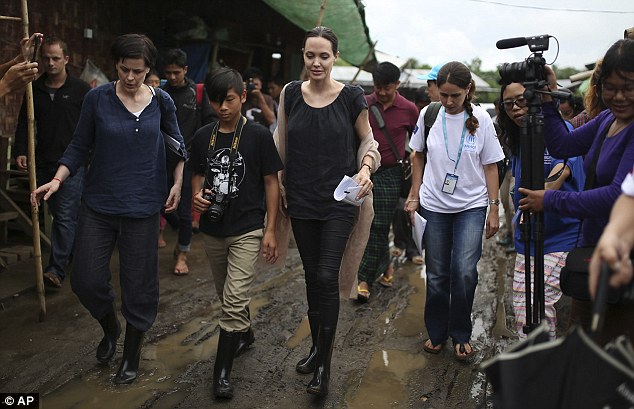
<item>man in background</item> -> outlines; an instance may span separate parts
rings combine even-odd
[[[84,96],[90,90],[90,86],[77,78],[70,76],[66,68],[69,61],[69,55],[66,43],[59,38],[49,37],[44,40],[41,49],[41,66],[45,73],[33,83],[33,98],[36,129],[36,146],[35,153],[37,182],[38,186],[49,182],[54,176],[57,169],[57,162],[65,151],[73,136],[80,114]],[[48,287],[59,288],[66,277],[67,269],[73,249],[78,215],[83,187],[85,168],[81,167],[73,177],[69,177],[60,187],[59,191],[47,201],[49,210],[53,217],[51,236],[51,252],[48,264],[44,270],[44,282]],[[15,137],[14,155],[18,169],[27,171],[27,121],[25,100],[20,111]]]
[[[191,146],[194,135],[202,126],[210,123],[216,118],[205,90],[203,86],[186,77],[188,69],[187,62],[187,55],[182,49],[172,49],[167,51],[164,60],[164,74],[167,81],[163,88],[172,98],[175,104],[177,121],[188,151],[191,152]],[[192,176],[188,166],[184,166],[183,181],[180,202],[176,213],[167,214],[164,216],[172,226],[178,226],[178,242],[174,251],[176,263],[172,272],[176,275],[185,275],[189,273],[187,262],[187,254],[190,249],[193,230],[192,221],[192,187],[191,182]],[[167,174],[171,177],[174,168],[181,159],[168,151],[167,158]],[[168,186],[173,185],[173,180],[168,180]]]

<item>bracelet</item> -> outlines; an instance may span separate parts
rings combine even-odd
[[[62,183],[62,182],[59,178],[55,177],[53,177],[51,181],[55,180],[59,182],[60,186]]]
[[[419,200],[417,199],[410,199],[406,201],[406,203],[413,202],[419,202]]]
[[[489,199],[488,202],[489,205],[494,205],[499,206],[500,200],[498,199]]]
[[[371,174],[372,172],[371,166],[365,163],[363,163],[361,167],[362,170],[363,166],[367,166]]]

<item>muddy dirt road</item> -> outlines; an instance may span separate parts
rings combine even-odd
[[[487,381],[477,365],[509,345],[510,322],[509,277],[508,269],[513,260],[491,241],[487,241],[479,268],[480,278],[474,309],[473,346],[479,351],[470,364],[456,362],[449,347],[436,356],[423,352],[422,343],[426,336],[423,320],[425,284],[421,268],[408,262],[401,265],[396,274],[394,288],[386,289],[375,284],[369,303],[361,305],[349,300],[342,301],[333,358],[330,394],[324,399],[316,399],[304,391],[311,376],[295,373],[295,364],[310,348],[310,339],[306,313],[305,292],[300,260],[296,251],[291,251],[285,269],[260,268],[252,293],[251,309],[256,341],[251,349],[235,361],[232,376],[236,394],[231,401],[214,401],[211,392],[211,377],[217,341],[219,306],[200,236],[193,237],[189,276],[179,277],[169,274],[172,264],[171,247],[161,249],[161,302],[157,322],[146,335],[138,381],[129,386],[114,386],[112,380],[121,357],[123,336],[119,339],[118,351],[110,366],[100,366],[94,358],[95,347],[102,335],[100,327],[82,307],[66,282],[62,289],[47,295],[48,316],[45,322],[38,323],[35,292],[31,290],[2,302],[0,313],[0,392],[39,392],[42,409],[81,408],[268,408],[486,408]],[[168,243],[174,243],[175,236],[170,231],[167,236]],[[25,266],[25,274],[32,274],[32,266]],[[115,258],[112,271],[117,271]]]

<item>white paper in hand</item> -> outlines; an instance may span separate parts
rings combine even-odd
[[[337,201],[342,201],[346,203],[352,204],[356,206],[361,206],[366,197],[364,197],[356,201],[356,197],[359,192],[361,188],[354,179],[346,175],[345,174],[343,178],[335,190],[333,196]]]
[[[419,254],[423,255],[422,246],[422,240],[425,229],[427,222],[418,212],[414,212],[414,224],[412,230],[412,236],[415,243],[419,252]]]

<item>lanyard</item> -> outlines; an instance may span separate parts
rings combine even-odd
[[[463,128],[459,148],[458,146],[458,151],[456,160],[454,160],[449,157],[448,146],[448,140],[446,124],[446,114],[445,109],[443,106],[441,109],[442,118],[442,122],[443,132],[446,150],[448,159],[455,163],[455,165],[453,173],[455,174],[460,160],[463,148],[466,132],[466,121],[468,117],[466,110],[462,112],[464,112],[464,121]]]

